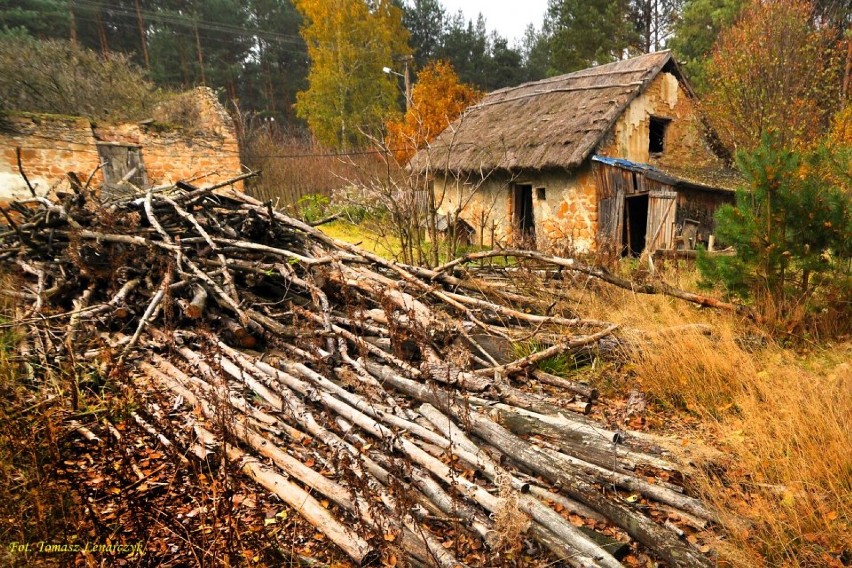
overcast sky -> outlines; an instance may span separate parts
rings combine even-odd
[[[482,13],[486,20],[486,26],[489,32],[496,29],[500,34],[509,40],[509,45],[512,45],[521,39],[528,24],[533,23],[538,30],[540,28],[547,5],[547,0],[441,0],[448,14],[453,16],[460,8],[467,19],[475,20],[478,14]]]

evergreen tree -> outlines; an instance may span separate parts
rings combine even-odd
[[[598,64],[608,63],[622,58],[631,42],[633,32],[629,19],[629,6],[627,0],[549,0],[544,29],[548,36],[552,74],[566,73]]]
[[[683,0],[631,0],[630,9],[630,19],[635,29],[634,40],[634,47],[641,53],[648,53],[661,50],[666,46],[668,40],[672,35],[674,26],[679,16]]]
[[[42,39],[70,39],[70,25],[72,13],[66,0],[0,0],[0,31],[7,30],[22,29],[32,36]]]
[[[748,180],[748,185],[737,191],[737,206],[724,206],[717,213],[717,235],[720,241],[735,248],[736,256],[699,256],[698,266],[707,284],[721,283],[732,293],[745,298],[754,298],[762,313],[769,318],[792,314],[791,308],[806,306],[820,287],[829,287],[850,293],[850,256],[852,252],[852,211],[849,193],[852,167],[850,147],[829,150],[824,147],[804,154],[782,149],[777,138],[765,136],[755,151],[738,154],[738,165]]]
[[[308,58],[306,45],[299,32],[303,19],[289,0],[253,0],[248,4],[251,26],[259,30],[254,37],[254,47],[243,67],[238,93],[241,107],[274,116],[278,120],[292,122],[295,118],[293,107],[297,92],[307,87]]]
[[[529,24],[521,41],[520,50],[525,77],[523,81],[534,81],[547,77],[550,66],[550,56],[547,35],[539,31],[531,24]]]
[[[523,59],[519,50],[509,47],[507,40],[494,31],[489,38],[490,50],[489,65],[487,70],[484,88],[489,91],[505,87],[517,85],[528,80],[523,64]]]
[[[677,59],[681,64],[693,87],[700,93],[707,92],[707,64],[710,53],[722,29],[733,24],[741,10],[745,0],[686,0],[680,17],[674,27],[674,35],[668,44]]]
[[[444,32],[442,44],[438,54],[440,59],[447,60],[451,62],[462,82],[469,83],[481,88],[486,88],[487,79],[487,69],[489,61],[489,51],[488,38],[484,18],[480,13],[475,24],[472,20],[465,20],[463,13],[460,11],[449,19]]]
[[[446,16],[445,11],[439,0],[410,0],[404,6],[404,12],[403,23],[410,33],[410,44],[412,48],[416,69],[422,69],[430,61],[438,58],[441,44],[443,40],[445,20]]]

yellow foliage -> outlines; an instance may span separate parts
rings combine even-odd
[[[837,93],[840,82],[845,47],[842,51],[828,28],[816,26],[811,19],[814,7],[813,0],[779,0],[771,2],[752,0],[746,6],[739,21],[720,35],[714,50],[709,70],[711,91],[705,102],[705,111],[725,143],[731,148],[749,150],[757,147],[763,134],[774,133],[787,148],[801,149],[811,148],[827,130],[840,102]]]
[[[388,147],[393,153],[399,163],[406,163],[423,144],[434,139],[469,106],[479,101],[484,94],[471,86],[460,82],[451,64],[444,61],[435,61],[428,64],[420,73],[418,81],[412,90],[410,107],[400,121],[389,121],[387,125],[388,134],[386,141]]]
[[[852,103],[849,103],[834,116],[832,127],[827,137],[827,146],[835,148],[840,147],[852,147]]]
[[[330,147],[343,148],[356,147],[364,143],[370,135],[384,124],[389,109],[393,107],[397,94],[396,82],[382,73],[382,68],[397,57],[409,55],[408,33],[402,24],[402,10],[389,0],[370,2],[366,0],[295,0],[295,6],[305,19],[301,32],[306,42],[311,65],[308,77],[309,89],[298,93],[296,107],[298,116],[306,120],[312,132],[320,142]]]

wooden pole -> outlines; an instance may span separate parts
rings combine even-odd
[[[197,53],[200,71],[201,77],[201,81],[202,85],[206,85],[206,80],[204,68],[203,57],[201,47],[200,40],[197,23],[194,23],[194,30],[196,42]]]
[[[72,44],[77,44],[77,37],[76,20],[74,8],[74,2],[75,1],[71,0],[68,5],[69,13],[69,20],[70,34],[69,39]]]
[[[142,14],[139,0],[134,0],[140,36],[140,41],[142,49],[144,61],[146,69],[150,69],[150,64],[146,36],[145,26]]]

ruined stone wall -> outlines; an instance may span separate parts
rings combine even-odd
[[[0,127],[0,200],[6,201],[31,196],[19,172],[16,157],[16,148],[21,148],[21,161],[27,177],[40,195],[45,195],[52,189],[67,187],[67,172],[74,172],[84,181],[97,167],[99,162],[95,139],[89,122],[84,118],[22,113],[6,117]]]
[[[224,136],[204,134],[196,134],[189,136],[178,132],[160,131],[154,128],[137,125],[123,125],[115,127],[99,127],[95,129],[98,142],[142,147],[142,158],[150,185],[160,185],[173,183],[179,180],[192,180],[197,179],[196,184],[211,184],[231,178],[240,173],[240,164],[238,144],[234,135]]]
[[[232,119],[219,103],[211,89],[202,87],[183,95],[191,113],[191,125],[183,124],[178,127],[168,123],[169,115],[155,110],[154,115],[159,121],[146,124],[126,124],[114,126],[99,126],[94,129],[97,140],[103,143],[119,144],[142,147],[142,159],[151,185],[160,185],[198,178],[198,183],[210,184],[229,179],[240,173],[241,169],[238,144]]]
[[[175,126],[166,122],[148,121],[140,124],[98,125],[94,127],[84,118],[47,115],[21,114],[8,117],[0,127],[0,199],[7,200],[30,195],[17,169],[15,147],[21,147],[23,169],[41,195],[68,187],[67,172],[74,172],[84,181],[99,165],[98,144],[110,144],[140,147],[149,185],[171,184],[179,180],[194,180],[199,184],[211,184],[234,177],[241,172],[238,144],[232,121],[218,102],[210,89],[202,88],[187,93],[192,105],[192,125]],[[100,170],[92,182],[97,186],[105,180]]]

